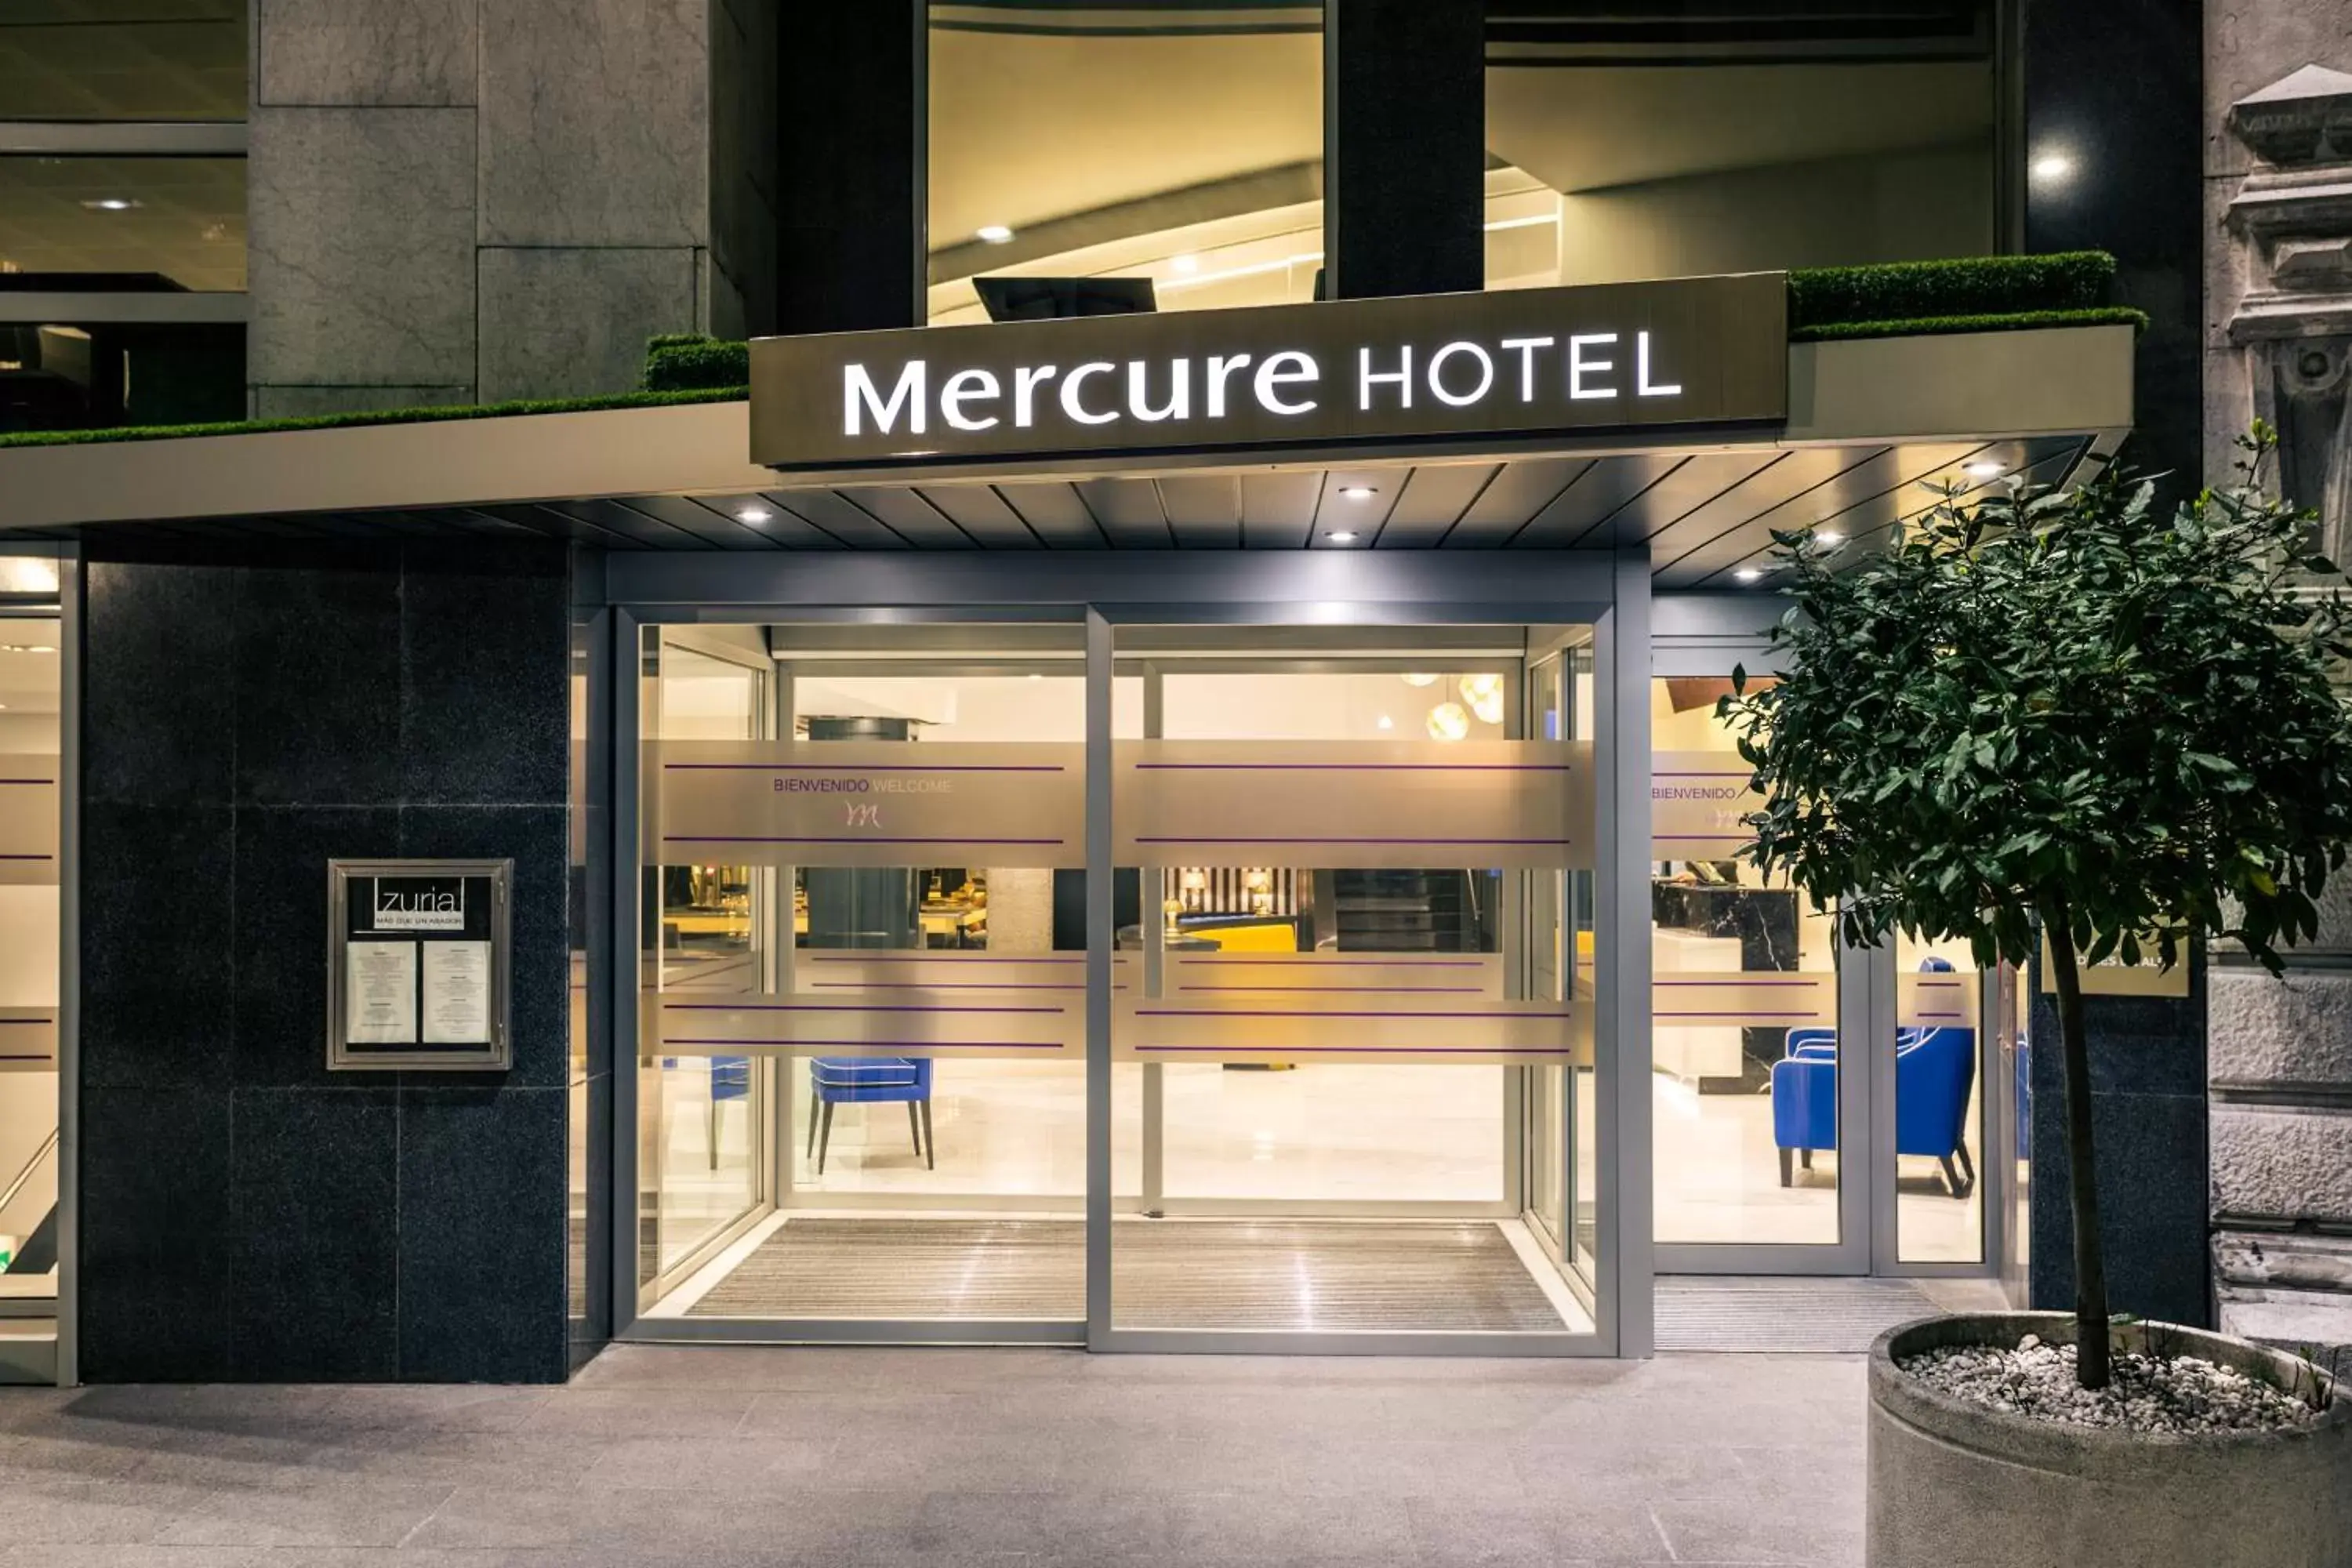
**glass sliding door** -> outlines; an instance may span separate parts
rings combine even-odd
[[[1524,734],[1524,627],[1364,631],[1137,626],[1119,629],[1118,671],[1143,681],[1141,712],[1118,733],[1111,795],[1115,850],[1114,1167],[1139,1166],[1138,1196],[1118,1203],[1109,1239],[1113,1328],[1174,1334],[1210,1349],[1221,1336],[1591,1333],[1589,1276],[1573,1283],[1559,1247],[1573,1134],[1566,1076],[1592,1060],[1591,1001],[1555,971],[1535,979],[1536,882],[1555,879],[1542,919],[1560,920],[1562,874],[1589,872],[1593,802],[1590,745]],[[1533,1186],[1550,1193],[1552,1238],[1528,1218]],[[1527,1097],[1549,1092],[1557,1108],[1530,1118]],[[1529,1121],[1538,1125],[1537,1166],[1527,1163]]]
[[[1739,818],[1758,805],[1733,733],[1717,716],[1717,703],[1732,689],[1726,677],[1659,677],[1651,682],[1653,831],[1653,1079],[1655,1237],[1666,1271],[1867,1271],[1868,1231],[1853,1206],[1866,1160],[1855,1154],[1859,1084],[1840,1070],[1840,969],[1833,921],[1780,875],[1768,879],[1738,854],[1752,835]]]
[[[722,861],[751,900],[739,925],[714,924],[701,971],[665,966],[659,993],[640,998],[647,1055],[726,1082],[748,1125],[770,1130],[754,1220],[665,1288],[645,1320],[785,1323],[794,1334],[983,1331],[991,1337],[1076,1338],[1085,1315],[1085,726],[1083,640],[1072,626],[871,626],[782,623],[740,629],[759,643],[770,700],[766,728],[754,735],[665,734],[646,754],[645,855],[649,861]]]
[[[763,1201],[762,1065],[746,1055],[663,1047],[638,1056],[637,1114],[641,1291],[657,1293],[753,1220]],[[768,944],[763,930],[767,881],[739,857],[710,855],[702,846],[681,844],[643,870],[644,965],[647,989],[658,996],[720,996],[759,989]],[[671,744],[745,745],[769,733],[771,670],[764,647],[748,631],[713,627],[665,632],[648,631],[642,722],[656,749]]]

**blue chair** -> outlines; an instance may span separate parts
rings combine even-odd
[[[750,1092],[751,1059],[746,1057],[713,1057],[709,1059],[709,1130],[708,1142],[709,1168],[716,1171],[719,1161],[719,1108],[721,1101],[745,1098]]]
[[[1899,1030],[1896,1041],[1896,1153],[1937,1158],[1951,1195],[1964,1199],[1972,1189],[1978,1176],[1965,1144],[1965,1123],[1976,1070],[1975,1031],[1954,1026]],[[1805,1028],[1789,1030],[1784,1058],[1771,1068],[1770,1092],[1781,1185],[1792,1185],[1796,1160],[1810,1170],[1813,1151],[1837,1149],[1837,1040],[1833,1030]]]
[[[835,1104],[906,1101],[917,1153],[924,1157],[927,1168],[935,1169],[935,1148],[931,1127],[931,1059],[908,1058],[810,1058],[811,1089],[819,1113],[811,1117],[810,1140],[818,1175],[823,1173]]]

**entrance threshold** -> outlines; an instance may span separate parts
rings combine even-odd
[[[1724,1276],[1661,1277],[1655,1284],[1656,1348],[1660,1352],[1780,1352],[1861,1353],[1885,1331],[1914,1320],[1948,1311],[2007,1310],[1998,1282],[1990,1279]]]

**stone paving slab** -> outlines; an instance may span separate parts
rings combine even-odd
[[[1614,1568],[1705,1563],[1853,1568],[1862,1561],[1864,1364],[1853,1356],[1671,1356],[1646,1363],[1090,1356],[1061,1351],[614,1347],[560,1389],[202,1386],[0,1391],[0,1568],[728,1568],[1192,1563]]]

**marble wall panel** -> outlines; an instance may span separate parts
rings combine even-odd
[[[257,0],[254,100],[264,105],[457,107],[475,102],[478,0]]]
[[[481,140],[479,238],[487,246],[692,246],[709,243],[709,22],[705,0],[501,0],[482,16],[479,86]]]
[[[475,111],[470,109],[257,108],[253,113],[248,173],[251,319],[248,332],[248,382],[259,386],[467,386],[475,381]]]
[[[566,248],[485,248],[479,255],[482,320],[480,391],[486,400],[524,396],[564,396],[634,390],[642,381],[646,341],[652,334],[696,330],[698,252],[690,247],[643,249]]]

